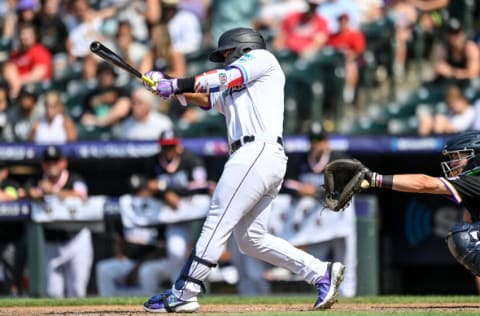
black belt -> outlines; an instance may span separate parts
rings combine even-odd
[[[243,136],[243,137],[235,141],[231,144],[231,153],[235,152],[237,150],[243,145],[247,143],[255,141],[255,136],[253,135],[246,135],[248,136]],[[283,146],[283,141],[281,137],[277,137],[276,142],[281,145]]]

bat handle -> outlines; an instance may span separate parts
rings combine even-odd
[[[151,87],[156,85],[156,82],[150,78],[144,75],[142,75],[141,79],[146,83],[151,86]],[[187,106],[187,104],[185,96],[183,94],[179,94],[178,93],[177,98],[182,106]]]

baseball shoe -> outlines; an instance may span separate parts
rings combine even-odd
[[[151,297],[148,301],[144,303],[144,310],[148,312],[157,313],[190,313],[197,312],[200,306],[196,298],[191,301],[185,301],[178,298],[173,294],[171,290],[165,290],[162,294],[156,295]]]
[[[344,277],[344,270],[345,268],[343,264],[339,262],[335,262],[333,263],[329,263],[325,274],[315,285],[318,290],[318,298],[313,307],[313,309],[328,309],[337,301],[338,289]]]

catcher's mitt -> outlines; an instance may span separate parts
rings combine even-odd
[[[355,159],[339,159],[328,163],[324,171],[325,181],[324,188],[325,186],[325,206],[334,211],[340,211],[345,209],[350,203],[354,194],[360,192],[364,189],[369,187],[368,177],[371,172],[359,161]],[[365,179],[365,182],[362,184]]]

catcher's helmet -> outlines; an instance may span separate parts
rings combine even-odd
[[[480,131],[467,131],[469,132],[462,133],[452,137],[446,141],[442,154],[445,156],[447,160],[441,163],[443,171],[446,177],[456,176],[460,174],[466,174],[471,175],[480,173]]]
[[[223,33],[218,40],[218,48],[209,54],[209,61],[230,64],[247,52],[256,49],[265,49],[266,45],[265,41],[261,34],[249,28],[234,28]],[[225,60],[222,52],[230,49],[234,49],[234,52]]]

